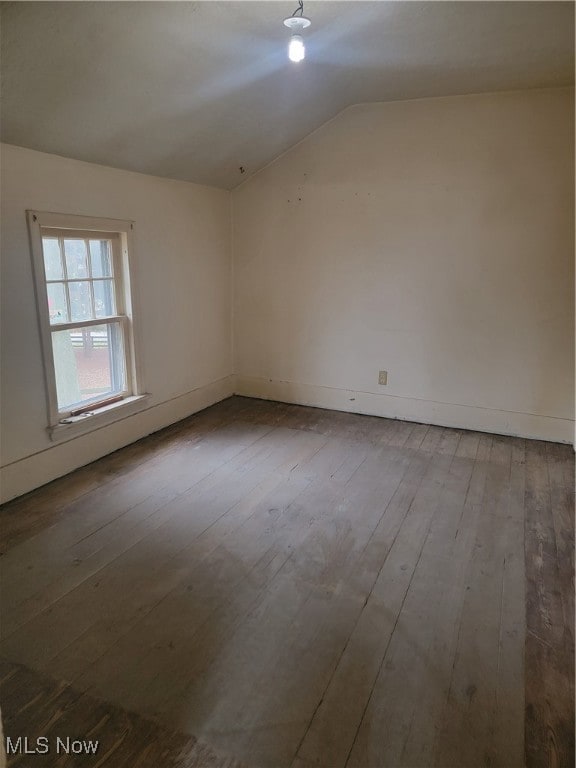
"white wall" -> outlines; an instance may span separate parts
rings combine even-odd
[[[574,391],[573,94],[566,88],[353,106],[233,192],[235,364],[231,358],[231,310],[230,194],[225,191],[101,167],[2,144],[2,330],[1,493],[3,501],[55,478],[223,398],[234,392],[348,410],[560,441],[574,440]],[[147,410],[85,436],[55,444],[48,439],[42,367],[25,212],[27,208],[135,220],[136,289],[141,310],[142,359],[149,398]],[[378,369],[388,370],[388,386],[377,385]]]
[[[569,442],[574,438],[574,305],[573,94],[568,88],[360,105],[348,109],[233,192],[236,388],[239,393],[427,422]],[[378,370],[388,370],[388,386],[378,386]]]
[[[230,292],[231,288],[230,195],[226,191],[111,169],[2,144],[2,403],[1,422],[2,444],[2,500],[8,499],[78,467],[233,393],[231,347]],[[110,426],[62,444],[52,444],[46,431],[47,414],[25,209],[134,220],[135,289],[138,294],[145,389],[151,394],[147,410]]]

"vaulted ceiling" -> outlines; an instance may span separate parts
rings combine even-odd
[[[286,49],[289,33],[281,22],[296,9],[297,1],[216,2],[2,2],[2,141],[106,165],[231,189],[346,107],[355,103],[564,85],[574,81],[574,5],[570,2],[412,2],[305,0],[305,15],[312,19],[312,27],[306,31],[307,59],[298,65],[287,61]]]

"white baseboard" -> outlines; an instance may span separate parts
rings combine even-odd
[[[237,375],[235,392],[240,395],[337,410],[457,428],[564,443],[572,443],[574,439],[574,420],[472,406],[451,404],[411,398],[347,390],[321,386],[241,376]]]
[[[0,469],[0,499],[2,503],[34,489],[163,428],[179,421],[234,394],[234,376],[228,376],[170,400],[150,407],[114,423],[62,443],[56,444],[40,452],[10,464]]]
[[[138,440],[147,435],[181,420],[234,394],[343,411],[473,430],[570,444],[574,443],[574,420],[469,406],[451,404],[282,381],[230,375],[166,402],[150,407],[124,419],[90,433],[50,447],[40,452],[17,461],[0,469],[0,504],[17,497]]]

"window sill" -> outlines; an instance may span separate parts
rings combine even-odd
[[[128,417],[146,408],[150,395],[144,394],[128,397],[119,402],[101,408],[93,413],[78,417],[71,423],[61,423],[47,428],[52,442],[62,442],[88,433]]]

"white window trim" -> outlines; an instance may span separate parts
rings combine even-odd
[[[147,407],[148,396],[144,389],[142,364],[137,317],[135,283],[135,269],[133,255],[133,221],[128,221],[27,210],[27,216],[31,247],[39,328],[42,350],[48,420],[47,429],[53,441],[65,440],[115,422]],[[94,408],[89,414],[68,418],[64,422],[58,406],[52,343],[52,333],[56,327],[64,329],[67,324],[50,325],[42,240],[42,228],[68,231],[73,230],[83,234],[111,233],[118,236],[120,243],[120,253],[116,254],[121,264],[120,274],[115,278],[118,293],[117,300],[122,316],[119,321],[126,323],[125,341],[126,347],[125,351],[129,391],[122,401]],[[86,321],[86,325],[110,322],[109,317],[93,321]]]

